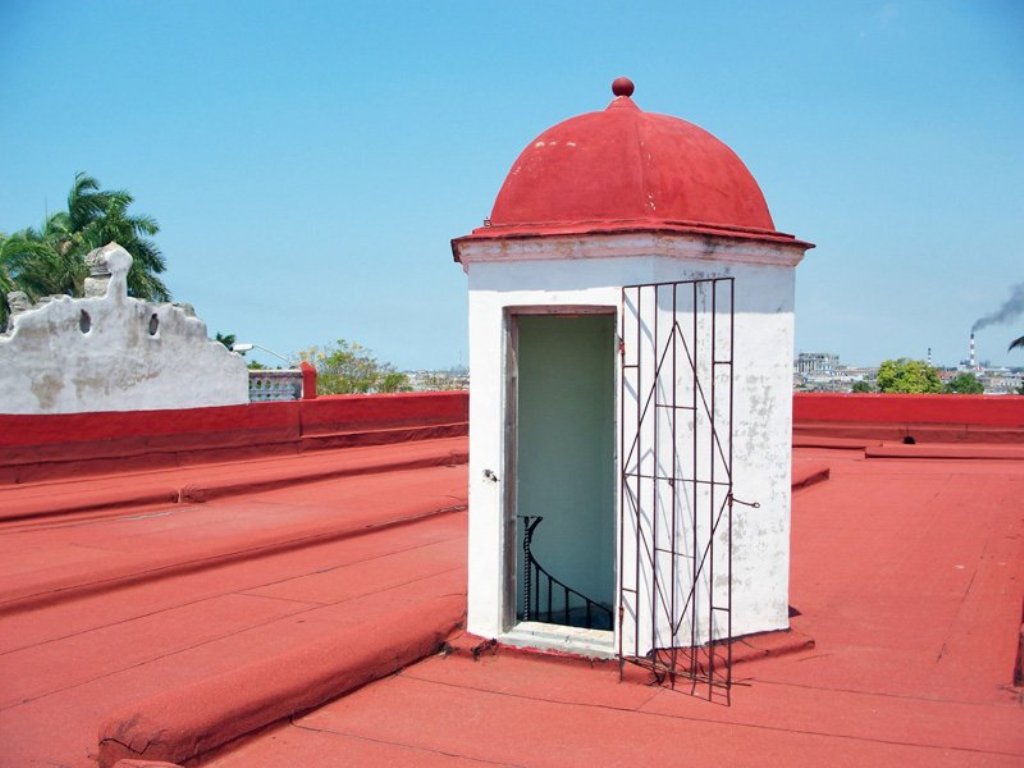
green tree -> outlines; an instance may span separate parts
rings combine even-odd
[[[133,256],[133,264],[128,276],[129,295],[163,302],[170,299],[170,293],[157,275],[167,269],[164,258],[151,238],[159,232],[159,226],[153,217],[146,215],[132,215],[127,210],[135,199],[126,190],[101,190],[98,180],[82,172],[78,172],[69,193],[66,212],[60,212],[51,217],[49,229],[59,238],[60,248],[75,252],[83,258],[89,251],[115,241]]]
[[[879,391],[885,393],[917,394],[922,393],[939,393],[944,390],[935,368],[923,361],[900,358],[900,359],[883,361],[879,368],[876,380]]]
[[[984,391],[984,386],[974,373],[964,372],[951,379],[946,385],[945,391],[949,393],[958,394],[982,394]]]
[[[84,257],[92,250],[115,240],[133,256],[133,263],[128,275],[129,295],[157,301],[170,300],[170,293],[158,275],[166,269],[165,260],[151,238],[159,232],[159,225],[151,216],[130,214],[128,209],[135,199],[125,190],[102,190],[96,179],[81,172],[76,175],[67,199],[67,209],[48,216],[40,228],[29,227],[3,238],[0,242],[0,319],[5,321],[9,308],[6,295],[13,290],[22,290],[34,300],[53,294],[81,295],[84,279],[89,274]]]
[[[369,350],[356,343],[340,339],[333,344],[320,348],[315,346],[299,352],[300,359],[309,362],[317,369],[317,394],[344,394],[411,391],[411,386],[407,376],[395,369],[392,364],[379,362]]]
[[[873,386],[867,380],[858,380],[853,383],[852,388],[852,392],[857,393],[870,393],[875,391]]]
[[[80,295],[84,279],[88,272],[83,255],[60,246],[53,236],[32,228],[28,228],[6,237],[2,245],[2,259],[11,285],[7,292],[14,290],[22,290],[34,301],[45,295],[58,294]]]

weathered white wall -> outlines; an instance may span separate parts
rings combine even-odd
[[[248,377],[245,361],[218,342],[208,340],[205,324],[185,309],[166,303],[154,303],[127,297],[126,277],[132,256],[114,243],[90,255],[94,276],[86,281],[87,298],[58,297],[12,316],[12,329],[0,336],[0,412],[31,414],[166,409],[242,404],[248,402]]]
[[[492,638],[503,633],[503,491],[505,459],[504,431],[505,409],[505,310],[511,307],[593,305],[620,308],[622,286],[715,277],[736,278],[735,336],[734,491],[737,498],[761,503],[758,510],[737,506],[733,532],[733,635],[788,627],[789,516],[790,512],[794,268],[803,256],[803,247],[698,237],[638,234],[461,244],[462,261],[469,278],[469,337],[472,390],[470,402],[470,484],[468,629],[474,633]],[[493,471],[499,480],[488,479],[484,471]]]

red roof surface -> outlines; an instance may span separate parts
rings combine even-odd
[[[475,230],[469,238],[632,231],[695,231],[774,240],[791,238],[776,231],[762,192],[743,162],[728,146],[698,126],[675,117],[642,111],[631,98],[633,83],[621,77],[613,85],[615,97],[605,110],[579,115],[551,127],[529,143],[513,165],[495,201],[489,225]]]
[[[815,766],[1019,766],[1024,760],[1024,733],[1020,691],[1010,684],[1020,618],[1023,462],[869,460],[857,451],[797,450],[797,464],[831,464],[831,478],[796,493],[793,514],[792,590],[793,632],[816,641],[788,655],[768,656],[738,666],[731,708],[689,696],[684,682],[673,691],[629,667],[621,683],[616,662],[579,662],[481,646],[480,638],[454,637],[454,653],[436,655],[270,731],[209,763],[216,768],[330,766],[338,758],[365,765],[456,766]]]
[[[620,683],[617,664],[537,656],[481,645],[484,641],[452,630],[465,612],[466,467],[463,437],[95,477],[60,478],[0,487],[0,758],[0,766],[111,766],[120,755],[136,754],[222,768],[357,765],[571,765],[1018,766],[1024,759],[1022,691],[1013,684],[1024,585],[1024,459],[991,458],[985,444],[902,446],[907,455],[872,455],[849,440],[841,448],[796,448],[791,567],[792,643],[752,643],[736,671],[731,708],[653,684],[639,668]],[[177,502],[155,501],[154,489],[178,488]],[[65,503],[95,494],[97,505]],[[445,635],[453,652],[434,654]]]

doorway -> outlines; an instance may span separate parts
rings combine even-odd
[[[506,569],[512,588],[505,591],[515,609],[515,623],[532,622],[610,631],[614,628],[616,491],[615,374],[616,315],[612,307],[600,307],[550,313],[550,309],[510,314],[511,348],[509,391],[510,420],[511,496],[506,507],[511,514],[507,530],[515,536],[514,570]]]

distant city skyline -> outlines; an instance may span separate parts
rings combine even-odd
[[[810,349],[796,348],[794,358],[802,354],[838,354],[840,365],[855,367],[876,367],[886,359],[897,359],[901,357],[925,361],[929,360],[929,351],[927,347],[919,354],[903,354],[890,357],[880,357],[876,359],[852,360],[829,349]],[[996,363],[992,356],[986,356],[981,348],[976,348],[976,358],[979,363],[987,363],[997,367],[1024,368],[1024,354],[1018,356],[1011,354],[1006,357],[1005,361]],[[936,367],[955,368],[970,358],[966,344],[963,353],[954,360],[937,360],[933,349],[930,362]],[[1001,348],[1005,351],[1006,345]]]
[[[832,353],[800,351],[794,359],[793,391],[855,392],[854,386],[868,385],[865,391],[875,391],[880,368],[885,361],[880,361],[867,365],[848,364]],[[939,385],[955,387],[952,391],[969,392],[971,387],[978,387],[977,392],[992,395],[1021,394],[1024,381],[1024,365],[1013,367],[990,366],[983,358],[972,361],[968,358],[954,365],[946,365],[933,361],[931,366],[935,369]]]
[[[636,104],[699,124],[733,147],[761,185],[777,228],[817,244],[797,270],[796,351],[832,351],[853,365],[906,356],[953,366],[965,357],[971,326],[999,309],[1024,280],[1024,45],[1024,4],[1013,2],[718,3],[704,6],[658,2],[627,11],[612,2],[480,4],[204,2],[140,3],[124,0],[10,0],[0,7],[0,95],[6,107],[0,139],[0,232],[35,226],[61,206],[76,171],[87,171],[108,188],[126,188],[163,229],[156,239],[168,261],[166,281],[176,300],[192,303],[210,328],[288,355],[342,338],[358,342],[401,369],[437,369],[466,364],[466,284],[448,243],[482,223],[515,157],[539,132],[568,117],[607,106],[612,78],[627,74],[636,84]],[[1024,351],[1006,352],[1010,340],[1024,333],[1024,317],[977,330],[978,355],[996,364],[1023,365]]]

